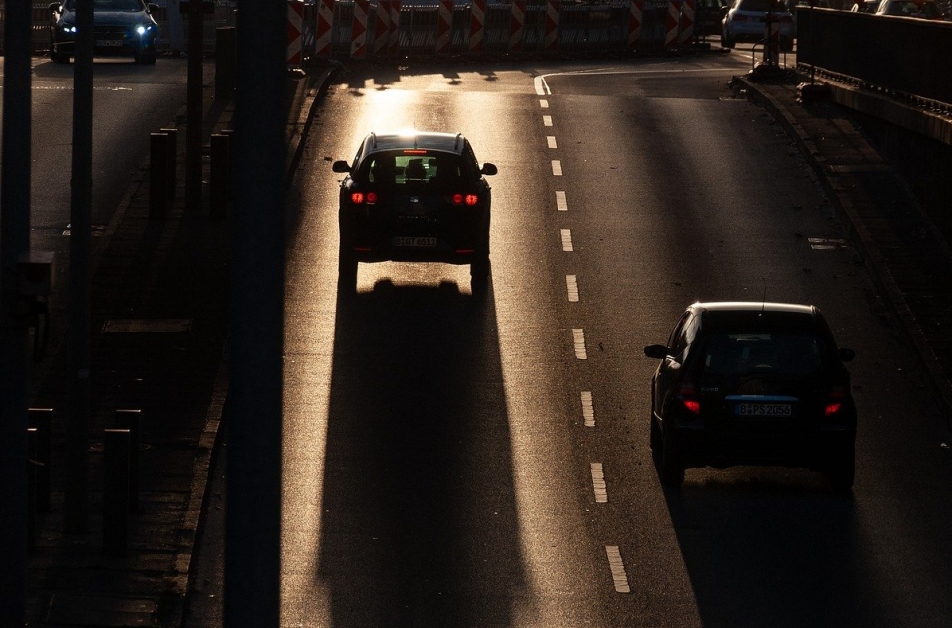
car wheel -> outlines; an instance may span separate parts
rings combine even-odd
[[[652,412],[650,419],[649,417],[650,428],[649,444],[651,451],[657,453],[661,451],[663,444],[663,437],[661,429],[655,420]]]
[[[665,485],[673,488],[677,488],[681,486],[685,478],[685,471],[677,445],[677,440],[672,430],[665,430],[662,436],[662,446],[660,466],[660,476],[661,482]]]
[[[491,273],[491,263],[487,254],[478,258],[470,264],[471,284],[471,289],[474,296],[484,296],[488,290],[489,281]]]
[[[351,251],[342,245],[339,252],[338,287],[338,291],[342,293],[355,292],[357,285],[358,261]]]
[[[722,33],[721,38],[721,47],[727,49],[733,49],[735,45],[734,41],[730,39]]]
[[[151,53],[140,53],[135,55],[135,63],[139,64],[148,65],[155,65],[157,60],[157,55],[153,52]]]
[[[70,64],[70,55],[56,52],[51,46],[50,54],[50,58],[54,63],[61,64]]]
[[[832,486],[835,491],[841,493],[847,493],[851,491],[855,480],[855,446],[846,447],[835,459],[830,461],[827,468],[827,475]]]

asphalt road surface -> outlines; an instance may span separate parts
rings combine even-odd
[[[455,626],[572,627],[943,627],[952,624],[952,575],[950,435],[943,415],[845,234],[812,171],[770,115],[727,89],[728,80],[750,68],[738,54],[681,59],[444,68],[434,65],[345,70],[318,113],[290,199],[296,215],[289,236],[286,305],[282,626],[363,627]],[[649,377],[656,364],[641,353],[644,345],[664,341],[682,309],[693,300],[763,300],[814,303],[825,312],[841,345],[858,352],[851,368],[860,419],[854,495],[837,496],[822,475],[803,470],[746,468],[689,470],[682,491],[662,490],[648,447]],[[337,182],[330,161],[351,158],[366,132],[405,127],[464,132],[481,161],[493,161],[492,285],[485,303],[471,298],[467,267],[390,263],[360,266],[356,299],[337,301]],[[199,573],[206,625],[216,625],[215,565]],[[209,542],[202,554],[221,559],[221,550]],[[813,248],[816,237],[833,246]]]

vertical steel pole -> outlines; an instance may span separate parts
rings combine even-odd
[[[7,0],[5,8],[5,55],[3,76],[2,167],[0,174],[0,531],[0,627],[22,627],[25,623],[25,605],[28,526],[27,449],[29,370],[28,329],[14,314],[18,303],[17,276],[17,259],[30,249],[31,107],[32,5],[28,0]]]
[[[67,469],[68,480],[64,498],[64,528],[66,532],[81,533],[88,530],[88,450],[89,446],[91,310],[90,284],[91,252],[93,85],[93,0],[76,0],[77,26],[74,73],[71,215],[68,311],[69,316],[67,370],[69,401]]]
[[[203,122],[202,118],[203,108],[203,0],[188,0],[188,38],[186,128],[186,171],[185,175],[186,193],[186,212],[195,215],[202,210],[202,166],[201,159]]]
[[[237,14],[237,68],[239,73],[235,101],[235,213],[231,220],[233,261],[230,288],[230,368],[228,434],[228,460],[224,618],[227,628],[277,628],[279,620],[279,580],[280,574],[283,350],[285,221],[285,140],[287,84],[285,61],[287,30],[286,3],[273,0],[243,0]]]

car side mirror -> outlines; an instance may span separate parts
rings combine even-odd
[[[498,170],[495,164],[489,163],[484,163],[480,171],[483,175],[497,175]]]
[[[339,160],[332,163],[332,170],[337,173],[347,173],[351,172],[351,166],[347,162],[342,160]]]
[[[49,8],[48,6],[49,11],[54,13],[59,11],[61,6],[61,2],[56,2],[49,4]]]
[[[847,348],[840,348],[838,352],[839,359],[844,362],[852,361],[855,357],[855,351],[851,349]]]
[[[653,345],[644,346],[644,352],[647,357],[657,359],[665,359],[669,353],[668,348],[664,345],[655,344]]]

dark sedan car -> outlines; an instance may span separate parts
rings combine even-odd
[[[404,133],[370,134],[363,141],[352,164],[338,160],[332,164],[333,172],[348,173],[341,184],[339,218],[340,234],[339,267],[339,287],[345,291],[356,288],[358,262],[403,261],[439,262],[469,265],[474,295],[487,288],[489,273],[490,187],[482,175],[496,175],[497,167],[490,163],[479,165],[468,140],[461,134],[411,131]]]
[[[662,360],[651,381],[651,449],[657,454],[662,483],[678,487],[684,480],[686,468],[711,466],[719,469],[735,465],[771,465],[807,468],[825,472],[836,490],[849,491],[854,481],[854,450],[857,416],[851,393],[850,375],[842,363],[853,359],[854,351],[838,347],[824,318],[817,307],[793,304],[724,302],[693,304],[682,314],[666,345],[645,346],[646,356]]]
[[[154,64],[157,60],[155,43],[158,27],[152,15],[158,7],[154,4],[147,4],[141,0],[94,0],[94,54],[98,56],[131,56],[139,64]],[[75,52],[76,24],[76,0],[66,0],[49,5],[52,19],[51,27],[50,59],[57,63],[68,63]]]

